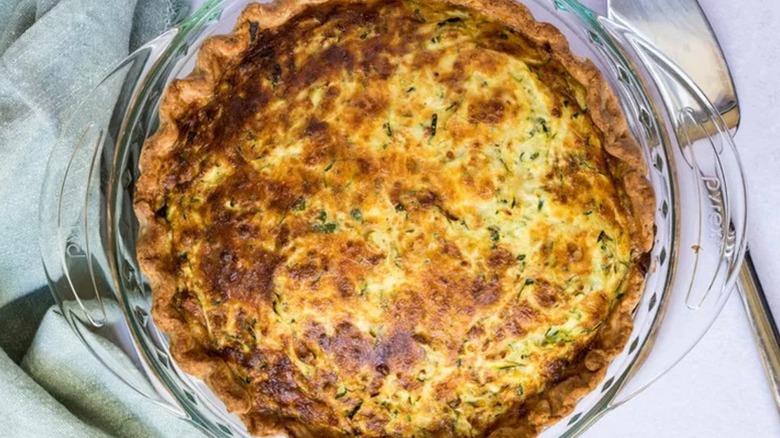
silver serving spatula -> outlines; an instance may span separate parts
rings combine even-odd
[[[729,69],[718,42],[697,0],[608,0],[608,13],[610,19],[627,27],[651,42],[693,79],[720,113],[725,123],[733,133],[737,130],[740,118],[739,104]],[[780,411],[780,335],[758,278],[748,249],[740,274],[740,280],[737,286],[741,293],[759,349],[762,363],[767,374],[776,405]]]

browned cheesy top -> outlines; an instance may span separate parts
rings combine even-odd
[[[436,1],[385,0],[365,2],[334,2],[309,7],[277,28],[249,25],[250,47],[226,69],[207,103],[178,121],[179,136],[168,161],[159,165],[160,192],[154,195],[156,215],[167,223],[166,243],[176,274],[175,293],[170,303],[207,357],[226,363],[250,402],[246,419],[257,432],[283,432],[285,421],[309,425],[321,435],[360,434],[372,436],[484,435],[501,416],[548,388],[563,368],[582,354],[625,291],[624,279],[636,262],[627,197],[611,174],[601,134],[587,108],[586,89],[552,58],[549,46],[534,44],[522,34],[474,10]]]

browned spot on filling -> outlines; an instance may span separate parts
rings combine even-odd
[[[477,102],[470,105],[469,110],[469,121],[473,123],[483,123],[493,125],[500,123],[504,119],[505,106],[504,102],[496,99],[492,99],[487,101]]]
[[[325,349],[331,353],[339,366],[350,372],[355,372],[363,366],[371,362],[371,358],[373,349],[372,340],[367,337],[351,323],[345,321],[337,325],[333,336],[329,338]]]
[[[555,287],[546,281],[540,281],[535,283],[534,294],[537,303],[545,308],[550,308],[555,305],[559,297],[558,296],[560,293]]]

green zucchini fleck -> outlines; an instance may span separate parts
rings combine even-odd
[[[462,22],[464,20],[460,17],[451,17],[437,23],[437,26],[441,27],[446,25],[458,23]]]
[[[491,244],[491,249],[495,249],[500,239],[500,229],[496,226],[489,226],[488,229],[490,233],[490,238],[492,245]]]
[[[313,231],[320,233],[331,234],[337,230],[338,226],[335,222],[329,222],[327,223],[317,224],[313,224],[312,227]]]
[[[360,400],[355,406],[348,411],[346,415],[348,419],[352,420],[362,406],[364,400]]]

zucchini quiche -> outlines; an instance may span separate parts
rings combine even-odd
[[[209,38],[201,47],[193,74],[170,84],[161,101],[159,130],[145,143],[134,201],[140,227],[137,255],[153,291],[153,320],[170,338],[171,353],[183,370],[204,380],[254,434],[297,436],[530,436],[568,413],[598,382],[610,360],[622,349],[631,330],[631,313],[641,293],[653,234],[654,200],[642,154],[632,139],[616,98],[592,63],[574,58],[559,30],[535,21],[525,7],[511,0],[370,0],[292,1],[248,5],[231,34]]]

